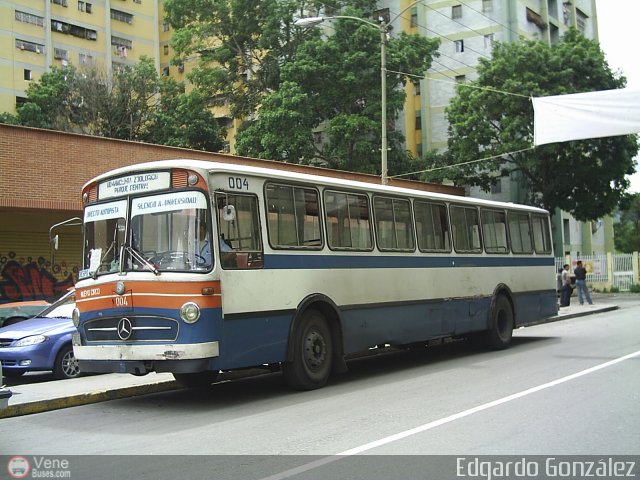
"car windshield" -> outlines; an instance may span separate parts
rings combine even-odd
[[[70,318],[75,307],[75,291],[71,290],[66,293],[59,299],[52,304],[36,316],[38,317],[53,318],[66,317]]]

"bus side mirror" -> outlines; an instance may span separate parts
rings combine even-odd
[[[235,208],[233,205],[228,205],[223,208],[223,220],[226,221],[234,221],[236,217],[236,213]]]

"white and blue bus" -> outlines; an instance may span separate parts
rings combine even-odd
[[[514,329],[557,314],[554,261],[548,212],[532,207],[274,168],[193,160],[168,160],[135,165],[111,171],[88,182],[83,189],[84,219],[83,267],[77,282],[74,351],[83,372],[170,372],[186,386],[210,384],[219,372],[262,365],[281,368],[288,383],[299,390],[324,386],[331,372],[346,370],[345,357],[375,346],[426,343],[434,339],[475,336],[497,349],[508,347]]]

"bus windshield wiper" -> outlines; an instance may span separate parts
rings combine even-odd
[[[130,253],[133,258],[138,261],[150,270],[156,275],[160,275],[159,270],[150,262],[138,251],[134,248],[130,246],[125,244],[124,247],[127,252]]]

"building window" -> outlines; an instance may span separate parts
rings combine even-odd
[[[32,79],[32,71],[29,69],[24,69],[23,76],[24,80],[29,81],[33,80]]]
[[[411,12],[410,23],[410,27],[413,28],[417,27],[418,25],[418,17],[417,8],[413,8]]]
[[[130,24],[134,23],[133,22],[133,15],[128,13],[113,9],[110,10],[111,19],[122,22]]]
[[[455,42],[454,40],[455,48],[455,52],[459,53],[464,52],[464,40],[456,40]]]
[[[419,111],[415,112],[415,124],[414,126],[416,130],[421,130],[422,128],[422,120],[421,113],[422,112]]]
[[[585,13],[578,9],[576,9],[576,25],[579,31],[580,31],[584,34],[586,30],[586,25],[588,17]]]
[[[68,5],[68,4],[67,0],[51,0],[51,4],[52,3],[63,6],[63,7],[67,7]]]
[[[485,12],[489,12],[493,11],[493,0],[483,0],[482,3],[482,11]]]
[[[389,8],[385,8],[374,12],[372,16],[374,22],[379,23],[384,21],[386,23],[390,22],[391,18]]]
[[[54,58],[60,60],[68,60],[68,51],[63,49],[58,48],[54,48]]]
[[[91,40],[97,40],[97,33],[96,31],[68,23],[55,20],[51,20],[51,27],[53,31],[74,36],[81,38],[85,38]]]
[[[456,5],[452,6],[451,14],[451,18],[453,19],[457,19],[462,18],[462,5]]]
[[[79,55],[79,63],[82,65],[94,65],[95,63],[94,57],[90,55],[81,53]]]
[[[163,53],[164,55],[168,55],[169,53],[169,47],[168,45],[164,45],[163,48]]]
[[[164,76],[169,76],[170,72],[170,68],[167,66],[165,67],[163,67],[162,74]]]
[[[527,6],[526,11],[526,17],[527,21],[532,23],[539,27],[540,29],[544,30],[548,27],[547,26],[546,22],[542,19],[541,15],[535,12],[529,8]]]
[[[44,28],[44,19],[43,17],[16,10],[15,13],[15,17],[16,21],[27,23],[39,26]]]
[[[415,81],[417,82],[413,82],[414,90],[414,95],[416,96],[420,96],[421,94],[421,85],[420,81]]]
[[[491,194],[497,194],[502,193],[502,180],[501,178],[497,178],[492,182],[491,187],[491,191],[490,189]]]
[[[90,3],[79,0],[78,3],[78,9],[79,11],[91,14],[92,12],[92,4]]]
[[[484,35],[484,48],[486,49],[490,49],[492,48],[495,37],[494,33],[490,34]]]
[[[18,39],[17,38],[15,42],[16,48],[21,50],[26,51],[34,52],[41,55],[44,51],[44,45]]]
[[[170,30],[170,26],[168,22],[163,22],[163,30],[164,32],[168,32]]]
[[[133,3],[141,4],[142,2],[142,0],[132,0],[135,2]]]
[[[111,38],[111,44],[113,47],[113,54],[118,56],[122,58],[127,58],[129,49],[132,49],[132,41],[121,37],[113,36]]]
[[[455,78],[455,82],[458,84],[462,84],[466,82],[466,75],[456,75]]]

